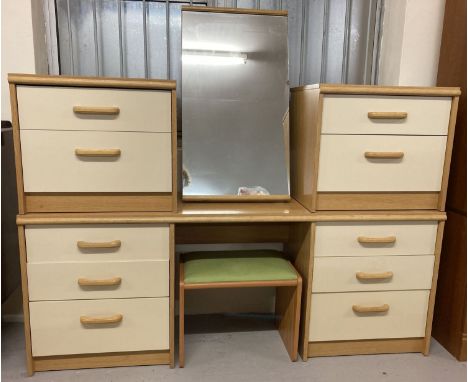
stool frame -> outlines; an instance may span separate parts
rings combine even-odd
[[[276,323],[279,332],[291,360],[296,362],[298,354],[299,331],[301,308],[302,282],[302,278],[298,272],[294,267],[297,278],[292,280],[243,281],[239,282],[223,282],[195,283],[185,284],[184,275],[184,264],[182,258],[180,262],[179,287],[179,367],[183,368],[185,365],[185,338],[184,323],[185,319],[184,314],[185,294],[185,290],[206,289],[240,288],[253,287],[276,287],[276,293],[275,314],[277,318]]]

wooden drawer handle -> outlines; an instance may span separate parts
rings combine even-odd
[[[80,106],[74,106],[72,111],[76,114],[95,115],[117,115],[121,112],[119,107],[100,107]]]
[[[81,324],[87,325],[92,324],[113,324],[121,322],[123,319],[123,315],[121,314],[114,314],[116,315],[108,316],[81,316],[80,319]]]
[[[371,306],[353,305],[352,308],[354,312],[359,313],[381,313],[386,312],[390,309],[388,304],[382,304],[384,305],[376,306]]]
[[[77,244],[78,248],[83,249],[95,249],[114,248],[118,248],[122,245],[120,240],[112,240],[114,241],[104,242],[96,242],[78,241]]]
[[[371,119],[406,119],[408,114],[407,112],[368,112],[368,118]]]
[[[395,243],[396,241],[396,237],[394,236],[380,237],[373,237],[359,236],[357,239],[360,244],[388,244]]]
[[[92,149],[79,148],[75,149],[75,155],[85,157],[117,157],[121,155],[121,150],[116,148],[110,149]]]
[[[106,279],[97,279],[79,278],[77,283],[81,286],[111,286],[120,285],[122,280],[121,277],[112,277],[114,278]]]
[[[389,271],[385,272],[375,273],[357,272],[355,277],[359,280],[380,280],[389,279],[393,277],[393,272]]]
[[[371,152],[369,151],[364,153],[365,158],[370,159],[399,159],[403,158],[404,154],[403,152]]]

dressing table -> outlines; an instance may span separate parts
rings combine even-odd
[[[111,213],[33,213],[17,216],[19,231],[25,313],[29,309],[26,259],[25,230],[39,228],[45,229],[57,227],[73,232],[69,237],[69,246],[75,245],[84,236],[79,234],[79,228],[86,228],[94,230],[101,228],[121,229],[169,226],[169,326],[167,330],[168,348],[163,350],[128,352],[110,352],[74,355],[34,356],[31,351],[31,328],[25,318],[27,366],[30,373],[35,371],[98,367],[162,364],[174,365],[174,345],[175,263],[174,244],[249,243],[279,242],[284,244],[285,252],[303,278],[303,292],[299,349],[304,360],[314,355],[396,353],[403,352],[427,352],[429,348],[433,298],[433,293],[424,320],[424,328],[420,338],[369,340],[345,344],[333,342],[319,344],[318,348],[309,345],[308,331],[310,327],[313,262],[317,230],[319,224],[346,224],[364,223],[371,227],[374,223],[403,225],[414,222],[421,224],[432,222],[439,226],[435,246],[436,255],[440,254],[443,224],[446,218],[445,213],[437,211],[375,211],[357,212],[327,211],[311,213],[294,200],[290,202],[268,203],[180,203],[179,211],[172,213],[144,212],[134,213],[127,212]],[[75,311],[72,322],[79,320],[80,313]],[[113,336],[118,336],[119,327],[115,326]],[[430,288],[435,293],[435,283]],[[143,310],[142,316],[149,314]],[[56,325],[51,330],[59,330]],[[145,330],[143,326],[138,330]]]
[[[302,289],[299,352],[303,360],[313,356],[415,352],[428,354],[441,244],[446,217],[444,207],[459,88],[393,88],[320,85],[293,90],[290,104],[291,122],[288,130],[282,125],[276,146],[285,148],[291,171],[291,195],[282,192],[289,179],[283,176],[280,190],[263,199],[251,194],[243,200],[233,189],[225,195],[188,194],[184,201],[177,186],[176,103],[174,81],[95,78],[50,77],[9,75],[13,121],[19,207],[18,223],[28,373],[47,370],[139,365],[167,364],[174,368],[176,244],[247,243],[282,242],[284,252],[302,278]],[[425,110],[439,115],[413,126],[414,115],[423,119]],[[326,97],[344,98],[330,105]],[[198,170],[189,168],[195,184]],[[409,172],[419,171],[414,180]]]

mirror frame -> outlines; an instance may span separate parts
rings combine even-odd
[[[181,193],[183,202],[236,202],[240,203],[245,202],[288,202],[292,199],[291,195],[273,194],[275,195],[202,195],[183,195],[183,183]],[[243,8],[232,8],[212,7],[190,6],[186,5],[181,7],[181,12],[187,11],[194,12],[222,13],[231,14],[263,15],[288,17],[288,10],[282,10],[251,9]],[[289,129],[289,120],[283,122],[286,126],[288,137],[288,144],[285,151],[287,162],[287,167],[289,187],[291,183],[290,172],[291,174],[290,165]],[[183,146],[182,148],[182,158],[183,156]],[[289,109],[287,114],[289,118]],[[180,172],[183,173],[183,167]],[[183,133],[183,125],[182,127],[182,135]]]

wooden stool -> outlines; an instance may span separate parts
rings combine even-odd
[[[286,348],[292,361],[296,361],[297,357],[302,285],[302,278],[290,262],[283,258],[283,253],[273,250],[255,250],[251,251],[229,251],[195,252],[181,256],[180,267],[179,324],[179,366],[184,368],[184,298],[185,290],[197,289],[220,288],[265,287],[276,287],[276,306],[277,326]]]

